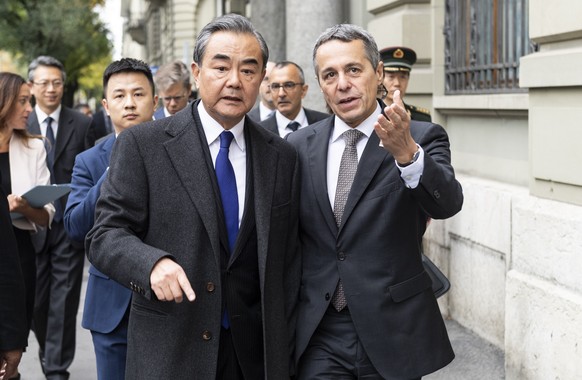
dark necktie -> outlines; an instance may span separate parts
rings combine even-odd
[[[227,230],[230,254],[232,254],[238,233],[239,228],[238,221],[239,210],[237,190],[236,179],[233,167],[229,159],[229,148],[234,136],[230,131],[223,131],[220,136],[220,149],[216,161],[215,169],[221,196],[225,221]]]
[[[345,143],[345,147],[341,158],[338,179],[334,201],[334,215],[338,229],[342,222],[342,218],[350,190],[357,170],[358,160],[356,145],[358,141],[364,134],[358,130],[352,129],[342,133]],[[339,312],[347,305],[343,285],[340,279],[331,302],[334,308]]]
[[[298,130],[300,126],[300,123],[296,121],[291,121],[287,126],[287,128],[291,129],[294,132]]]
[[[219,186],[228,238],[229,246],[229,253],[232,254],[238,233],[239,229],[238,220],[239,208],[236,181],[234,170],[229,159],[229,148],[234,136],[230,131],[223,131],[220,136],[220,149],[216,159],[215,170]],[[221,324],[227,330],[230,326],[228,313],[225,307]]]
[[[47,165],[50,171],[51,183],[55,185],[56,181],[53,172],[54,159],[56,150],[54,133],[52,127],[52,123],[53,119],[50,116],[45,119],[47,126],[45,135],[48,143],[45,143],[45,147],[47,150]],[[63,216],[63,208],[61,203],[61,199],[57,199],[59,200],[54,201],[55,213],[53,220],[57,222],[61,221]]]
[[[50,116],[45,119],[47,124],[46,128],[46,132],[45,136],[48,142],[44,144],[47,151],[47,163],[50,171],[52,172],[54,161],[55,144],[55,140],[54,133],[52,127],[52,123],[53,120]]]

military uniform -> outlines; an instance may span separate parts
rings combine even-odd
[[[412,120],[423,121],[428,122],[432,122],[431,116],[429,110],[425,108],[407,104],[405,103],[404,105],[406,110],[409,114]]]
[[[416,53],[412,49],[404,47],[391,47],[380,50],[380,54],[384,67],[384,71],[391,72],[397,72],[397,71],[409,73],[413,65],[416,61]],[[431,122],[432,121],[429,109],[404,103],[406,109],[412,120]]]

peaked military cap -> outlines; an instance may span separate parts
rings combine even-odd
[[[413,64],[415,63],[417,58],[415,53],[412,49],[405,47],[391,47],[380,50],[381,58],[383,62],[384,67],[384,71],[403,71],[410,72]]]

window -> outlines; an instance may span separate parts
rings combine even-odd
[[[538,49],[528,38],[528,0],[446,0],[445,21],[445,91],[447,95],[521,92],[526,90],[519,89],[519,58]]]

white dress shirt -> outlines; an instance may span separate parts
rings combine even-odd
[[[234,170],[236,180],[239,210],[239,227],[242,220],[244,209],[246,177],[246,147],[244,133],[244,116],[235,126],[230,129],[234,136],[229,149],[229,158]],[[213,165],[215,168],[217,158],[220,148],[220,135],[225,129],[215,120],[207,112],[202,102],[200,102],[197,107],[200,118],[207,141],[212,159]]]
[[[284,116],[281,112],[277,111],[275,113],[279,134],[283,139],[288,133],[294,132],[290,129],[286,127],[290,122],[295,121],[299,123],[300,125],[299,129],[306,127],[309,124],[303,107],[302,107],[297,115],[293,121]]]
[[[58,132],[59,118],[61,110],[62,105],[59,105],[55,111],[49,115],[47,115],[44,111],[43,112],[37,104],[35,110],[39,124],[42,136],[46,136],[46,131],[47,125],[46,118],[49,116],[53,119],[51,126],[52,127],[55,140],[56,142]]]

